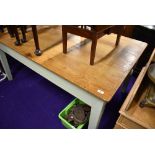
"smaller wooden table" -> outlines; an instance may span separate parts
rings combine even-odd
[[[144,99],[145,98],[148,91],[149,83],[150,82],[147,74],[149,67],[153,60],[155,55],[155,50],[154,50],[151,55],[149,59],[145,65],[144,65],[135,82],[133,86],[119,111],[120,115],[116,123],[115,128],[116,129],[120,128],[123,129],[155,129],[155,109],[151,107],[145,107],[141,108],[140,105],[141,103]]]
[[[122,32],[123,34],[124,26],[108,25],[64,25],[66,26],[62,26],[63,42],[63,53],[67,54],[67,33],[71,33],[79,36],[87,38],[92,40],[91,50],[90,59],[90,65],[94,65],[95,54],[96,52],[97,40],[103,36],[112,32],[112,28],[115,28],[117,33],[117,37],[115,45],[117,46],[119,43]]]

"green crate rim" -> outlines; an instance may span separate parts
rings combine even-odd
[[[79,125],[77,128],[75,127],[64,118],[60,115],[63,115],[61,114],[69,110],[76,102],[77,101],[79,101],[81,105],[82,104],[87,104],[77,98],[76,98],[68,104],[59,114],[58,116],[62,123],[66,128],[69,128],[65,126],[68,126],[72,129],[82,129],[87,122],[87,121],[84,123]]]

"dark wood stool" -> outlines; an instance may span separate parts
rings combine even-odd
[[[10,37],[15,37],[16,38],[15,45],[18,46],[22,44],[20,43],[24,43],[27,42],[26,37],[26,33],[25,35],[26,31],[26,25],[8,25],[7,27],[6,25],[9,35],[10,33]],[[19,33],[18,32],[18,28],[21,30],[22,34],[22,38],[20,41]]]
[[[67,54],[67,33],[75,34],[76,35],[87,38],[91,40],[92,40],[91,50],[90,57],[90,65],[94,65],[95,54],[96,52],[97,40],[103,36],[107,34],[109,34],[113,32],[113,28],[114,28],[116,33],[117,33],[116,44],[115,42],[116,47],[118,45],[122,34],[124,30],[124,26],[114,25],[63,25],[62,28],[63,46],[63,53]]]
[[[28,26],[24,25],[8,25],[7,27],[8,33],[9,33],[11,37],[15,37],[16,38],[15,45],[18,46],[22,44],[23,43],[27,42],[26,35],[26,27]],[[40,56],[42,54],[40,48],[39,43],[37,30],[36,25],[32,25],[31,28],[32,26],[33,40],[34,38],[35,48],[36,48],[35,51],[34,50],[35,55]],[[19,34],[18,32],[18,28],[21,30],[22,34],[22,39],[20,40]]]

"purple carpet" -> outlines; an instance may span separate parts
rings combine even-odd
[[[8,81],[6,80],[0,83],[0,128],[3,129],[61,129],[65,128],[61,123],[58,117],[59,112],[67,106],[69,102],[71,102],[75,97],[71,95],[42,77],[28,68],[12,58],[7,56],[13,76],[13,81]],[[131,77],[130,83],[126,93],[122,93],[119,88],[116,94],[113,98],[110,103],[108,103],[106,107],[105,112],[101,120],[99,127],[100,129],[107,128],[113,128],[117,119],[119,115],[118,112],[126,96],[134,82],[136,78]]]

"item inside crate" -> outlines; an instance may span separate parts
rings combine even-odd
[[[77,127],[81,124],[85,123],[88,119],[90,115],[90,110],[91,110],[90,106],[84,104],[80,104],[76,103],[72,108],[66,117],[66,120],[74,126]]]

